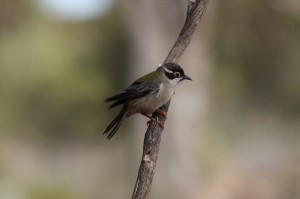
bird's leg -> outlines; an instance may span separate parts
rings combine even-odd
[[[147,123],[148,127],[152,121],[153,122],[160,125],[163,129],[164,126],[164,122],[160,121],[158,121],[158,118],[153,118],[150,114],[144,113],[140,113],[150,119]]]
[[[147,126],[149,126],[151,122],[155,122],[158,121],[149,114],[145,113],[140,113],[150,119],[147,123]]]
[[[152,121],[156,120],[154,119],[156,118],[153,118],[150,114],[144,113],[140,113],[150,119]]]
[[[167,112],[164,111],[159,108],[154,112],[156,112],[166,118],[167,118]]]

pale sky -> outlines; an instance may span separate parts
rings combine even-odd
[[[58,20],[75,21],[83,21],[92,19],[96,17],[100,16],[110,9],[113,4],[116,0],[35,0],[39,8],[43,14],[44,14],[48,17],[54,18]]]

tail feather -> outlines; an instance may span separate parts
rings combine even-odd
[[[108,125],[103,134],[107,134],[108,133],[107,139],[110,140],[115,134],[121,125],[125,117],[126,110],[123,108],[121,111],[109,125]]]

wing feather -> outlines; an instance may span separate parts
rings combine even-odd
[[[143,97],[149,94],[154,93],[159,91],[159,84],[158,80],[153,80],[151,81],[147,81],[142,83],[138,82],[135,82],[127,88],[122,91],[122,92],[111,97],[106,99],[105,101],[108,102],[115,102],[109,106],[109,109],[114,107],[125,103],[131,100]]]

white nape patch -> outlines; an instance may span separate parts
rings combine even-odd
[[[158,65],[159,67],[163,65],[161,64]]]
[[[172,73],[174,72],[170,70],[165,67],[162,67],[164,71],[169,72],[167,73]]]

